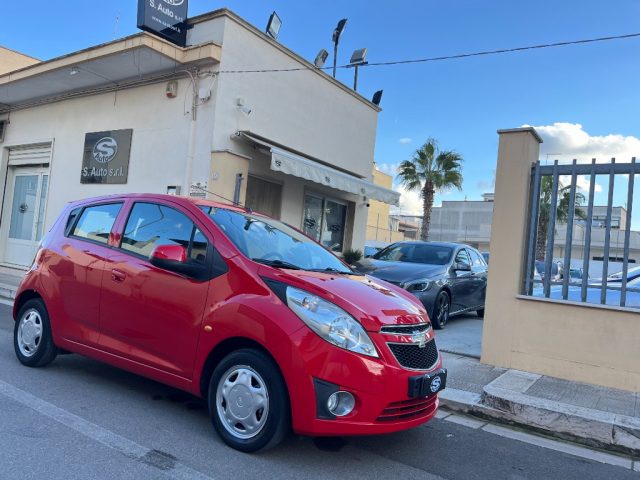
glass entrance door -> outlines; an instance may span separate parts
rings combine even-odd
[[[48,185],[48,172],[42,168],[22,167],[10,167],[10,184],[11,191],[7,193],[10,199],[6,211],[9,216],[9,226],[6,238],[4,262],[22,266],[29,266],[34,256],[43,233],[45,208]]]

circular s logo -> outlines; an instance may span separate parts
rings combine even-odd
[[[430,389],[432,393],[433,393],[437,392],[440,389],[441,385],[441,381],[440,377],[437,376],[433,378],[430,385]]]
[[[117,143],[115,139],[111,137],[103,137],[96,143],[93,149],[92,153],[93,159],[99,163],[107,163],[111,161],[116,156],[118,148]]]
[[[185,2],[183,1],[185,0],[162,0],[166,3],[173,6],[178,6]]]

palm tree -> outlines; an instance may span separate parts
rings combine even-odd
[[[417,150],[412,159],[401,162],[398,168],[398,176],[402,185],[409,191],[419,191],[423,202],[423,217],[420,238],[426,241],[428,237],[434,196],[436,192],[454,187],[461,190],[463,180],[461,166],[463,159],[460,154],[454,151],[440,151],[435,139],[429,138],[424,145]]]
[[[544,259],[546,252],[547,238],[549,217],[553,183],[553,177],[544,175],[541,179],[539,215],[537,228],[536,251],[536,259],[540,260]],[[556,219],[556,223],[566,223],[568,219],[570,200],[570,186],[564,186],[559,183],[557,200]],[[575,211],[574,216],[580,219],[585,219],[586,215],[580,207],[585,199],[584,195],[576,190],[575,197]],[[568,229],[573,226],[567,226]]]

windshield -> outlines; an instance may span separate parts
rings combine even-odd
[[[435,265],[444,265],[450,262],[453,251],[452,247],[440,245],[404,243],[391,245],[373,256],[373,258],[379,260],[417,263]]]
[[[284,268],[295,268],[318,271],[330,271],[344,273],[353,273],[341,261],[318,244],[303,234],[277,220],[249,213],[207,206],[199,207],[205,212],[243,254],[254,261]]]

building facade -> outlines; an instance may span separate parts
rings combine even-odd
[[[390,207],[389,203],[372,200],[369,205],[367,225],[366,244],[372,246],[379,247],[383,247],[395,242],[401,241],[405,238],[402,232],[399,231],[399,222],[394,217],[390,215]],[[378,170],[374,166],[373,173],[373,183],[391,190],[393,177]]]
[[[4,139],[0,145],[0,181],[5,187],[1,195],[3,208],[0,214],[0,265],[22,267],[29,265],[41,236],[48,229],[66,202],[79,198],[126,192],[178,193],[240,203],[298,227],[334,251],[362,247],[365,241],[368,210],[366,204],[373,199],[396,204],[399,194],[372,183],[373,154],[379,108],[225,8],[190,19],[186,48],[181,48],[145,32],[0,75],[0,120],[6,123]]]

